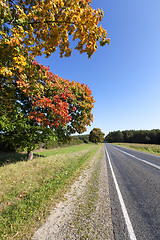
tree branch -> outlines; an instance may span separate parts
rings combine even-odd
[[[75,23],[74,22],[66,21],[61,21],[55,20],[57,21],[43,21],[45,22],[38,21],[28,22],[28,24],[34,25],[35,24],[48,23],[48,24],[57,23],[57,24],[64,23],[74,24],[75,26]],[[14,20],[7,22],[9,23],[13,23],[17,25],[19,25],[19,23],[14,22]]]
[[[66,21],[61,21],[55,20],[57,21],[44,21],[44,23],[59,23],[57,24],[61,23],[63,23],[76,24],[74,22]],[[32,25],[33,24],[39,24],[43,22],[37,21],[33,21],[35,22],[31,22],[27,23]]]

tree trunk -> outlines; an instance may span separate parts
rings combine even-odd
[[[28,150],[27,155],[27,161],[29,161],[33,159],[33,152]]]

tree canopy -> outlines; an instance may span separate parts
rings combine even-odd
[[[53,135],[64,141],[71,134],[76,132],[81,133],[86,130],[86,126],[90,125],[93,118],[91,111],[93,107],[94,100],[91,91],[88,86],[74,81],[65,80],[49,71],[49,68],[47,68],[37,62],[33,62],[31,65],[30,70],[27,74],[27,78],[29,83],[27,89],[25,85],[17,85],[18,81],[13,81],[12,86],[6,84],[6,80],[1,87],[1,96],[3,96],[3,104],[1,104],[0,119],[1,142],[5,142],[9,145],[13,146],[13,141],[15,148],[19,146],[23,147],[27,147],[29,151],[33,150],[37,143],[41,142],[51,135]]]
[[[102,142],[104,139],[104,135],[105,135],[101,130],[100,128],[95,128],[90,132],[89,137],[89,141],[90,141],[94,143]]]
[[[44,54],[47,58],[59,48],[60,54],[60,58],[64,56],[69,57],[71,54],[70,41],[74,40],[77,44],[75,48],[81,53],[87,53],[89,58],[93,55],[97,48],[97,42],[100,42],[100,45],[103,46],[111,41],[107,37],[107,33],[99,23],[102,19],[103,15],[103,10],[96,10],[91,7],[91,0],[58,0],[54,1],[50,0],[45,0],[41,1],[37,0],[1,0],[0,3],[0,61],[0,74],[8,84],[12,85],[13,79],[16,80],[15,75],[18,80],[18,85],[25,85],[27,89],[28,82],[26,74],[30,68],[31,64],[30,62],[34,60],[34,57]]]
[[[49,67],[45,67],[35,61],[35,57],[44,54],[47,58],[59,48],[60,57],[69,57],[71,54],[70,41],[75,41],[76,45],[75,49],[82,53],[87,53],[89,59],[96,50],[98,41],[102,47],[111,41],[107,38],[107,32],[99,24],[103,17],[103,10],[96,10],[91,7],[91,0],[45,0],[41,1],[37,0],[1,0],[0,3],[0,98],[0,120],[1,144],[6,141],[13,142],[16,147],[19,144],[26,146],[27,143],[29,151],[33,149],[38,141],[42,140],[47,137],[52,133],[60,139],[63,139],[71,134],[76,132],[81,133],[86,130],[86,126],[90,124],[93,118],[91,111],[93,107],[94,100],[90,89],[85,85],[73,81],[65,80],[49,71]]]

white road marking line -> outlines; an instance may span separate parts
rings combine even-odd
[[[121,192],[117,181],[114,173],[110,158],[106,147],[105,151],[106,149],[107,156],[109,163],[112,174],[114,181],[117,192],[121,206],[124,217],[128,231],[130,238],[130,240],[136,240],[136,237],[131,223],[127,210],[125,206],[124,200],[123,200]]]
[[[133,155],[119,149],[115,147],[114,148],[121,152],[134,158],[147,164],[160,170],[160,166],[157,165],[149,162],[143,159],[141,159]]]

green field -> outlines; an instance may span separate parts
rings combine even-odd
[[[160,155],[160,145],[148,144],[144,144],[128,143],[114,143],[112,144],[117,145],[131,149],[138,150],[138,151],[147,152],[153,154]]]
[[[81,171],[85,168],[91,159],[95,154],[101,145],[89,144],[81,144],[83,145],[65,147],[53,150],[45,150],[40,152],[36,151],[34,155],[34,159],[31,161],[26,161],[23,155],[15,154],[0,154],[1,164],[4,158],[6,162],[0,168],[0,182],[1,186],[0,193],[0,239],[30,239],[36,228],[40,226],[48,215],[52,207],[61,199],[62,199],[65,192],[73,182],[79,175]],[[6,160],[8,155],[8,161]]]

